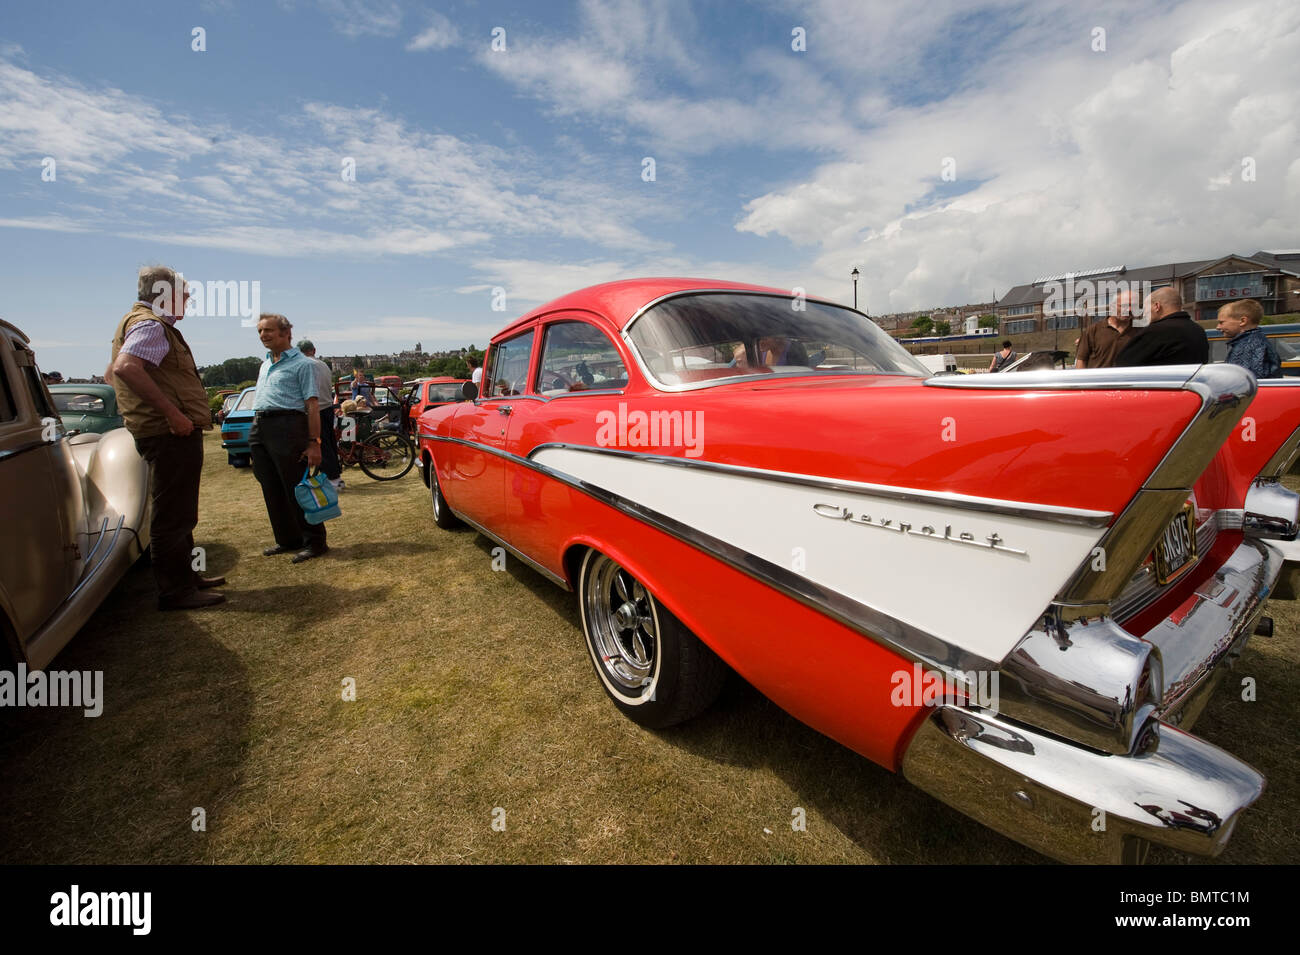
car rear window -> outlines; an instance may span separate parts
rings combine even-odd
[[[728,379],[825,374],[882,374],[928,377],[930,372],[874,323],[860,313],[847,308],[772,294],[752,293],[690,293],[664,300],[631,322],[626,331],[642,363],[658,383],[669,388],[722,382]]]

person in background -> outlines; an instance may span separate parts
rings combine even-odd
[[[481,385],[481,381],[483,372],[480,360],[473,356],[467,356],[465,360],[471,371],[471,381],[476,385]]]
[[[225,577],[202,578],[193,568],[193,531],[197,523],[200,483],[203,460],[203,431],[212,428],[210,405],[191,352],[176,325],[184,318],[189,291],[181,274],[162,265],[139,269],[136,302],[118,324],[112,343],[112,357],[105,377],[115,388],[119,410],[142,458],[150,466],[152,515],[150,548],[160,610],[199,609],[224,602],[224,595],[205,591],[225,584]]]
[[[1259,302],[1252,299],[1242,299],[1227,303],[1217,312],[1217,326],[1228,341],[1227,363],[1235,364],[1248,370],[1258,379],[1282,377],[1281,362],[1272,343],[1259,326],[1264,312]]]
[[[334,424],[335,416],[333,378],[329,366],[315,357],[316,351],[314,344],[309,340],[303,340],[297,348],[312,363],[316,376],[318,405],[321,422],[321,469],[338,491],[344,489],[345,483],[341,476],[341,466],[339,460]]]
[[[1114,366],[1117,355],[1141,333],[1133,326],[1134,310],[1132,306],[1132,292],[1125,290],[1118,293],[1110,314],[1104,322],[1097,322],[1087,327],[1077,342],[1076,368],[1104,368]]]
[[[365,379],[360,369],[354,369],[354,377],[351,388],[351,399],[356,400],[364,397],[369,403],[373,398],[373,390],[371,385]]]
[[[284,315],[263,313],[257,325],[258,336],[269,351],[259,370],[254,403],[255,417],[248,436],[253,468],[262,490],[276,545],[262,551],[265,556],[294,551],[293,564],[319,557],[328,551],[325,525],[308,523],[294,493],[306,467],[319,467],[322,459],[316,376],[313,367],[292,344],[292,325]]]
[[[1012,350],[1012,342],[1009,340],[1004,340],[1001,344],[1001,349],[994,356],[990,364],[989,372],[998,372],[1004,367],[1012,362],[1018,357],[1016,352]]]
[[[1182,308],[1181,294],[1175,287],[1165,287],[1153,291],[1146,302],[1151,324],[1121,351],[1114,362],[1116,367],[1163,365],[1202,364],[1209,362],[1209,344],[1204,331]]]

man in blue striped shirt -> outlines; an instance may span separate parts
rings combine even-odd
[[[315,367],[292,344],[291,323],[282,314],[261,314],[256,331],[269,353],[259,370],[254,403],[255,418],[248,436],[254,473],[261,486],[276,545],[263,551],[265,556],[294,551],[293,564],[323,555],[327,550],[325,524],[308,524],[294,492],[304,472],[304,458],[308,467],[320,467],[322,457]]]

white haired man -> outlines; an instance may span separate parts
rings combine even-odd
[[[335,395],[332,373],[328,365],[316,358],[316,348],[310,340],[304,340],[299,343],[298,349],[312,364],[316,375],[319,412],[321,420],[321,438],[322,460],[321,468],[337,489],[341,490],[346,486],[341,476],[341,465],[338,457],[337,442],[335,432]]]
[[[206,591],[225,583],[224,577],[202,578],[193,569],[193,531],[198,521],[198,504],[203,455],[203,431],[212,428],[209,401],[190,350],[176,325],[183,319],[189,293],[182,275],[164,266],[149,266],[138,271],[137,300],[118,325],[112,343],[112,357],[106,377],[115,388],[119,410],[141,456],[149,463],[151,472],[151,561],[162,610],[197,609],[224,602],[224,595]]]
[[[322,461],[319,406],[315,368],[292,344],[292,325],[284,315],[263,312],[256,327],[260,340],[269,352],[259,371],[254,402],[254,420],[248,436],[254,473],[261,486],[276,544],[262,552],[267,556],[294,551],[293,564],[323,555],[327,550],[325,524],[309,524],[295,496],[295,487],[302,478],[304,467],[319,467]]]

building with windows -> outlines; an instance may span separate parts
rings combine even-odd
[[[1108,314],[1116,295],[1125,289],[1136,293],[1139,305],[1155,289],[1176,285],[1181,293],[1185,309],[1197,321],[1213,320],[1219,307],[1234,298],[1253,298],[1259,300],[1267,316],[1300,310],[1300,251],[1258,252],[1248,256],[1232,254],[1218,258],[1135,268],[1120,265],[1101,267],[1041,277],[1012,289],[996,303],[1001,332],[1008,335],[1079,327]]]

